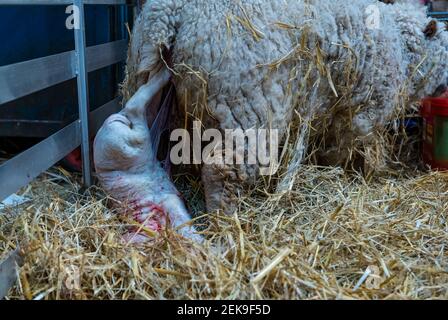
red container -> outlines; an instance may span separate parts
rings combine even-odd
[[[423,120],[423,159],[425,163],[431,166],[431,168],[441,170],[448,170],[448,98],[427,98],[422,101],[421,113]]]

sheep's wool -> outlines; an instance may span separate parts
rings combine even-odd
[[[268,127],[279,129],[282,137],[296,118],[314,120],[314,128],[324,127],[329,136],[323,151],[337,150],[339,160],[344,158],[341,145],[369,139],[374,131],[386,125],[403,106],[399,101],[405,96],[416,100],[431,93],[448,78],[448,33],[439,31],[433,39],[426,39],[422,31],[429,22],[424,7],[403,1],[390,6],[376,0],[193,0],[148,0],[136,22],[130,47],[125,86],[131,94],[163,63],[162,53],[165,48],[171,51],[180,108],[201,119],[205,127],[223,129]],[[202,170],[208,209],[228,205],[237,187],[253,183],[257,174],[257,166],[232,166],[204,165]]]

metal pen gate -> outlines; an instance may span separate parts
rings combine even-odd
[[[79,9],[79,28],[74,28],[75,50],[8,65],[0,67],[0,110],[2,104],[12,101],[71,79],[77,78],[77,87],[79,119],[73,122],[44,140],[18,155],[0,165],[0,201],[29,183],[76,148],[81,145],[83,165],[83,181],[86,186],[90,186],[92,182],[91,167],[90,136],[97,131],[107,116],[120,110],[120,98],[116,98],[101,106],[91,113],[89,109],[88,84],[88,73],[117,63],[126,59],[128,38],[86,48],[85,23],[84,11],[85,5],[129,5],[131,1],[121,0],[0,0],[0,5],[73,5]]]
[[[436,19],[440,21],[444,21],[448,22],[448,12],[442,11],[434,11],[431,5],[430,7],[429,5],[428,10],[428,15],[431,17]]]

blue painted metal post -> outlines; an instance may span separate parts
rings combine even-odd
[[[86,187],[90,187],[92,183],[91,170],[90,142],[89,135],[89,124],[88,120],[89,110],[88,81],[88,76],[86,66],[86,53],[85,55],[86,47],[85,29],[84,0],[74,0],[72,4],[79,9],[79,23],[75,31],[75,45],[77,68],[77,82],[78,96],[79,118],[81,122],[81,145],[83,169],[83,181]]]
[[[119,7],[120,16],[119,20],[120,26],[121,39],[127,39],[127,30],[126,26],[127,18],[126,20],[127,14],[127,6],[125,5],[121,7]]]

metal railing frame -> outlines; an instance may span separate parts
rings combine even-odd
[[[448,21],[448,12],[441,12],[431,11],[427,14],[430,16],[440,21]]]
[[[39,143],[0,165],[0,201],[25,186],[76,148],[81,145],[83,165],[83,182],[87,188],[92,185],[92,179],[90,143],[90,136],[97,132],[106,117],[120,109],[120,98],[114,99],[90,113],[89,107],[88,84],[88,72],[115,64],[126,59],[128,37],[124,22],[122,28],[126,39],[86,48],[84,6],[93,4],[110,5],[132,5],[132,1],[120,0],[0,0],[0,6],[7,5],[73,5],[78,6],[80,15],[79,28],[74,30],[75,40],[75,50],[0,67],[0,110],[2,104],[6,103],[73,78],[77,78],[79,119],[73,122]]]

